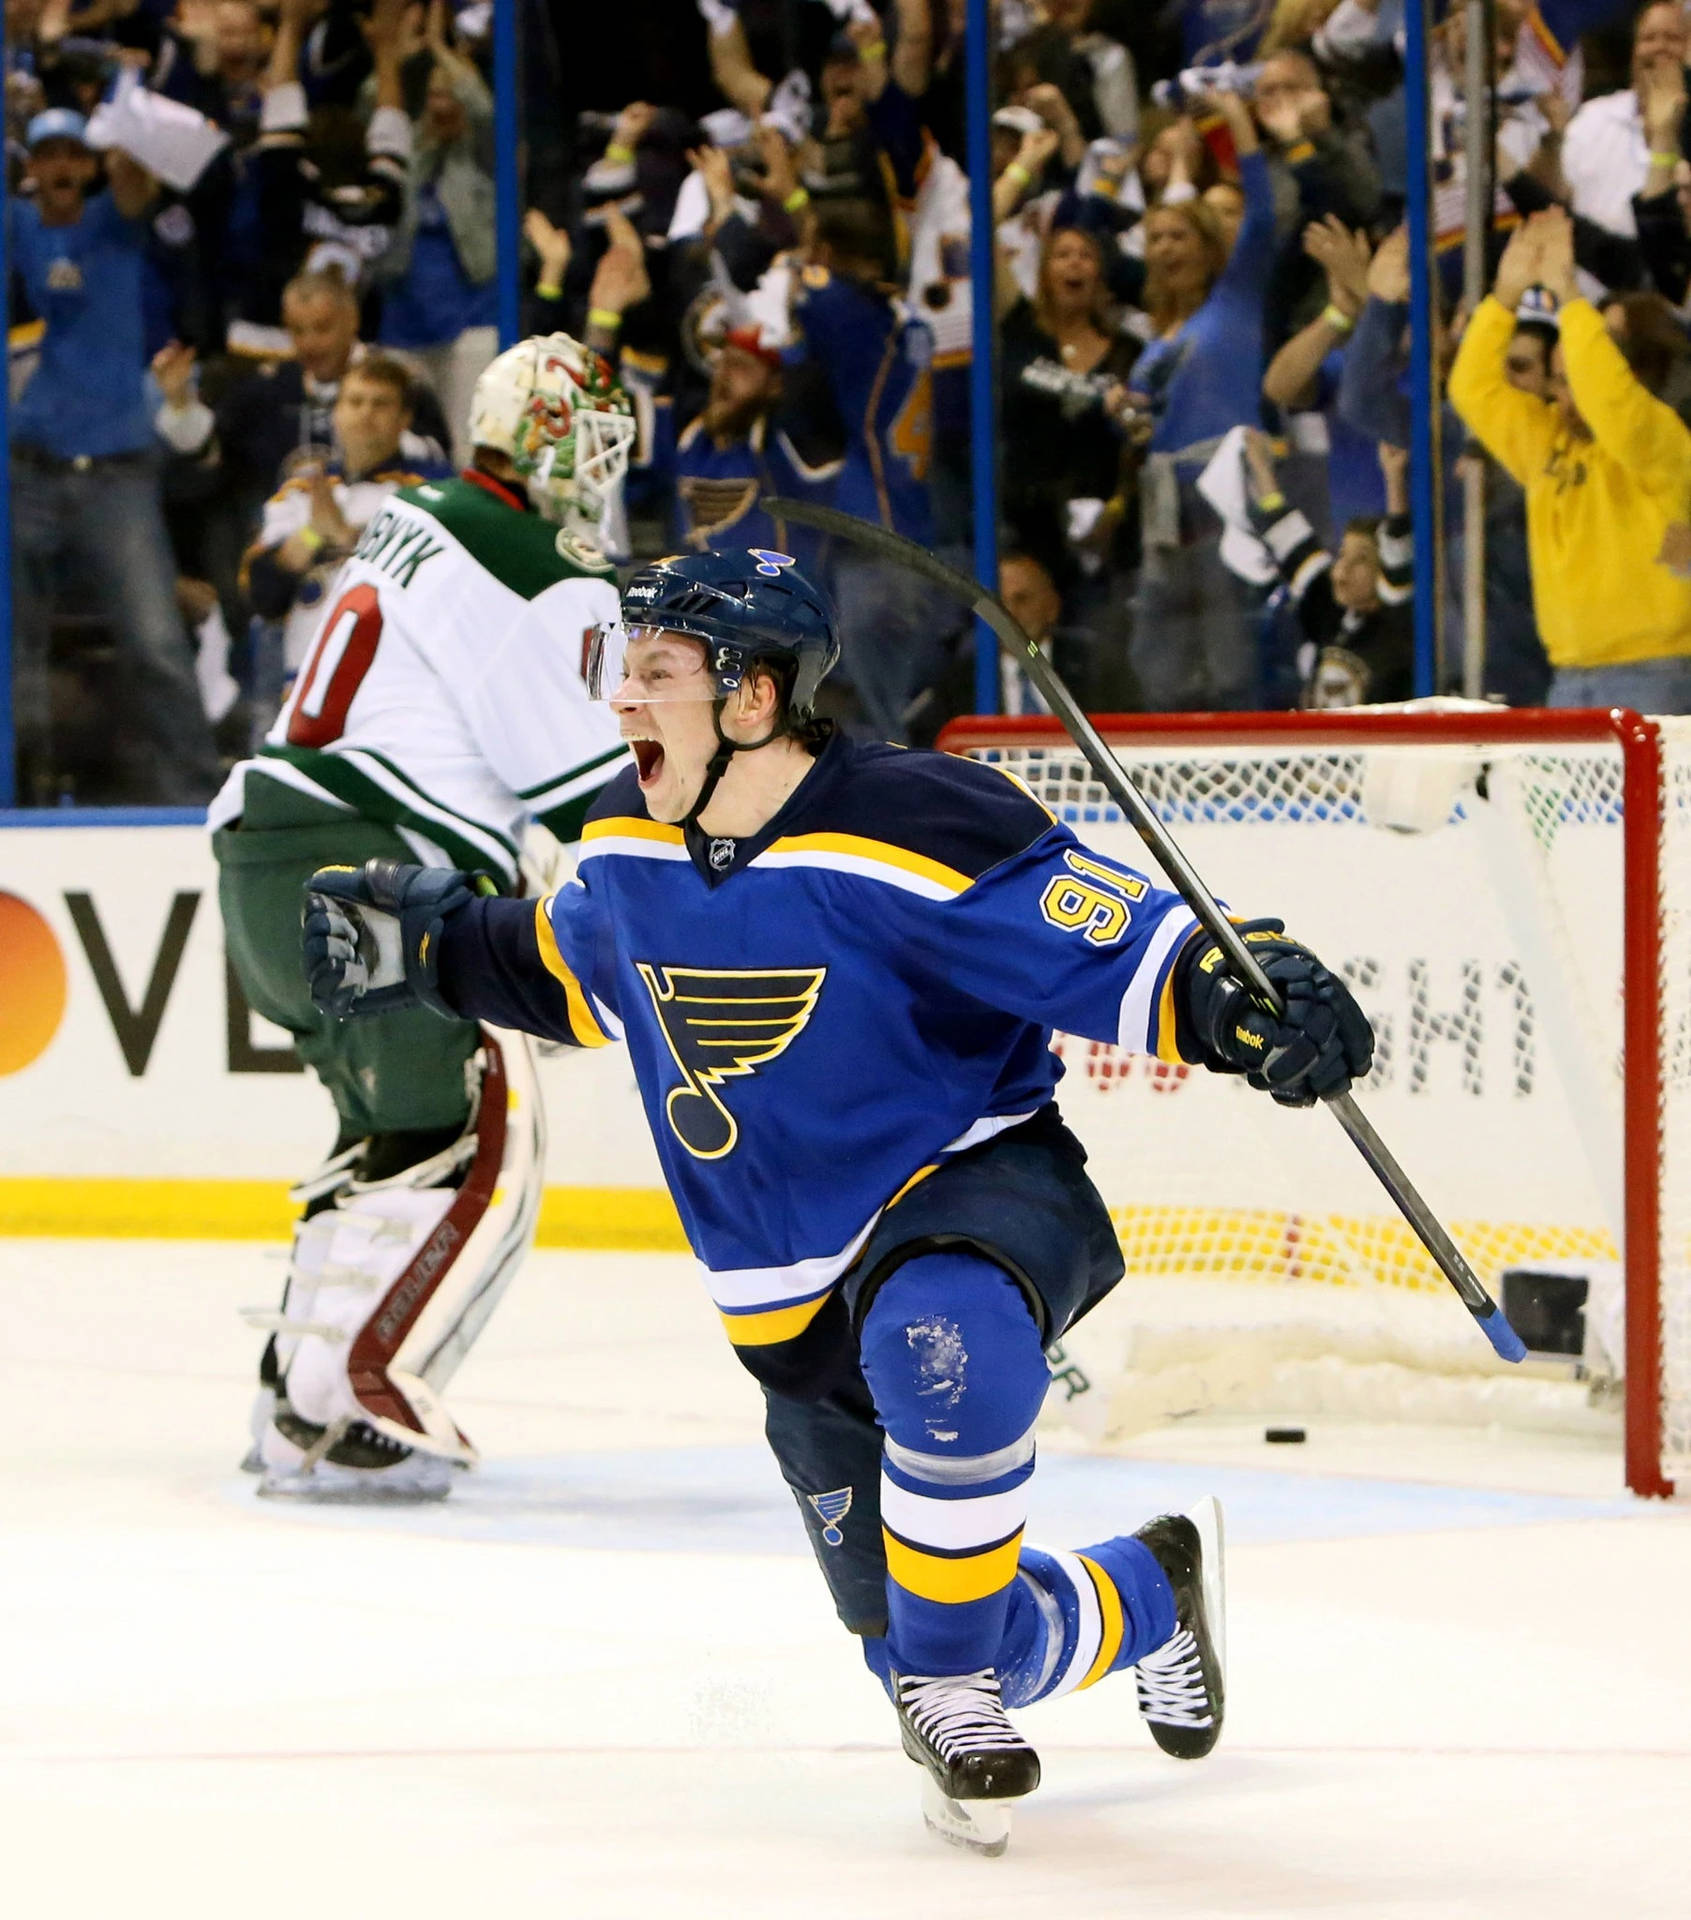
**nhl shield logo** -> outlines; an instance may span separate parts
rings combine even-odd
[[[842,1546],[844,1537],[839,1524],[846,1516],[852,1504],[853,1488],[849,1487],[808,1496],[808,1500],[823,1523],[822,1540],[832,1547]]]

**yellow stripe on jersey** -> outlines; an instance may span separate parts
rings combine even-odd
[[[584,844],[596,839],[613,838],[641,839],[671,845],[685,845],[685,837],[682,827],[633,817],[608,817],[587,822],[580,837]]]
[[[766,851],[770,854],[838,854],[886,866],[916,876],[955,894],[961,894],[973,884],[969,877],[937,861],[892,844],[850,834],[818,832],[779,838]]]
[[[1174,999],[1174,988],[1176,965],[1171,962],[1158,999],[1155,1037],[1155,1054],[1158,1059],[1174,1064],[1187,1064],[1179,1050],[1177,1042],[1177,1022]]]
[[[1102,1632],[1098,1652],[1084,1678],[1079,1681],[1077,1690],[1089,1687],[1108,1673],[1121,1648],[1125,1625],[1119,1593],[1105,1571],[1084,1555],[1075,1555],[1095,1587],[1102,1625]]]
[[[921,1182],[938,1170],[939,1163],[932,1163],[921,1168],[906,1181],[887,1203],[888,1210],[895,1206]]]
[[[949,1604],[961,1604],[986,1598],[1005,1588],[1016,1575],[1022,1534],[1021,1528],[1006,1540],[975,1554],[943,1555],[926,1552],[907,1543],[883,1526],[882,1533],[888,1572],[900,1587],[922,1599]]]
[[[834,1289],[830,1286],[812,1299],[769,1309],[747,1313],[719,1312],[730,1342],[736,1346],[762,1346],[779,1344],[798,1337],[812,1323]]]
[[[983,763],[992,765],[994,770],[1008,780],[1028,799],[1045,813],[1048,819],[1055,823],[1057,819],[1055,812],[1043,802],[1022,777],[1008,767],[994,763]]]
[[[540,957],[547,970],[561,985],[565,994],[570,1028],[579,1044],[589,1048],[603,1047],[609,1043],[609,1038],[600,1025],[578,980],[562,957],[551,921],[549,909],[554,895],[547,895],[537,902],[535,915],[537,940]]]

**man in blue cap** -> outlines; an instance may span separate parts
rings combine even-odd
[[[89,148],[83,115],[62,107],[38,113],[27,128],[30,196],[8,203],[10,257],[31,308],[44,324],[39,363],[13,409],[14,681],[22,801],[41,804],[56,798],[48,669],[50,621],[55,594],[67,579],[86,589],[115,636],[128,667],[127,705],[139,744],[126,798],[193,805],[208,800],[216,786],[217,758],[196,688],[191,650],[175,597],[174,567],[160,505],[154,434],[143,385],[146,366],[141,297],[146,213],[157,183],[136,160],[115,148],[102,160]]]

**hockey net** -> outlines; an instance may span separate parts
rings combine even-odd
[[[1067,1071],[1060,1098],[1115,1220],[1129,1276],[1054,1360],[1078,1426],[1102,1441],[1205,1409],[1614,1429],[1623,1397],[1628,1484],[1658,1494],[1691,1479],[1691,720],[1439,707],[1279,715],[1138,716],[1099,723],[1112,748],[1214,892],[1242,917],[1275,914],[1348,978],[1377,1027],[1377,1065],[1358,1093],[1371,1119],[1495,1296],[1509,1275],[1574,1275],[1588,1282],[1580,1353],[1511,1370],[1500,1364],[1341,1130],[1324,1112],[1286,1112],[1234,1079],[1121,1054],[1110,1045],[1057,1035]],[[1004,767],[1098,850],[1153,872],[1155,863],[1058,724],[1040,719],[970,719],[948,727],[940,744]]]

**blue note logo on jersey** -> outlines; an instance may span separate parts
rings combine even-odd
[[[724,970],[661,966],[637,961],[637,969],[648,990],[666,1042],[683,1080],[668,1094],[664,1108],[674,1137],[697,1159],[716,1160],[732,1152],[739,1137],[738,1124],[718,1090],[729,1079],[749,1076],[787,1050],[810,1020],[826,977],[826,967],[785,970]]]
[[[830,1547],[843,1545],[844,1536],[839,1524],[848,1514],[852,1504],[853,1489],[848,1486],[841,1489],[807,1496],[809,1502],[823,1523],[822,1539]]]
[[[797,566],[796,557],[764,549],[749,549],[749,556],[759,561],[756,571],[759,575],[778,578],[783,570]]]

